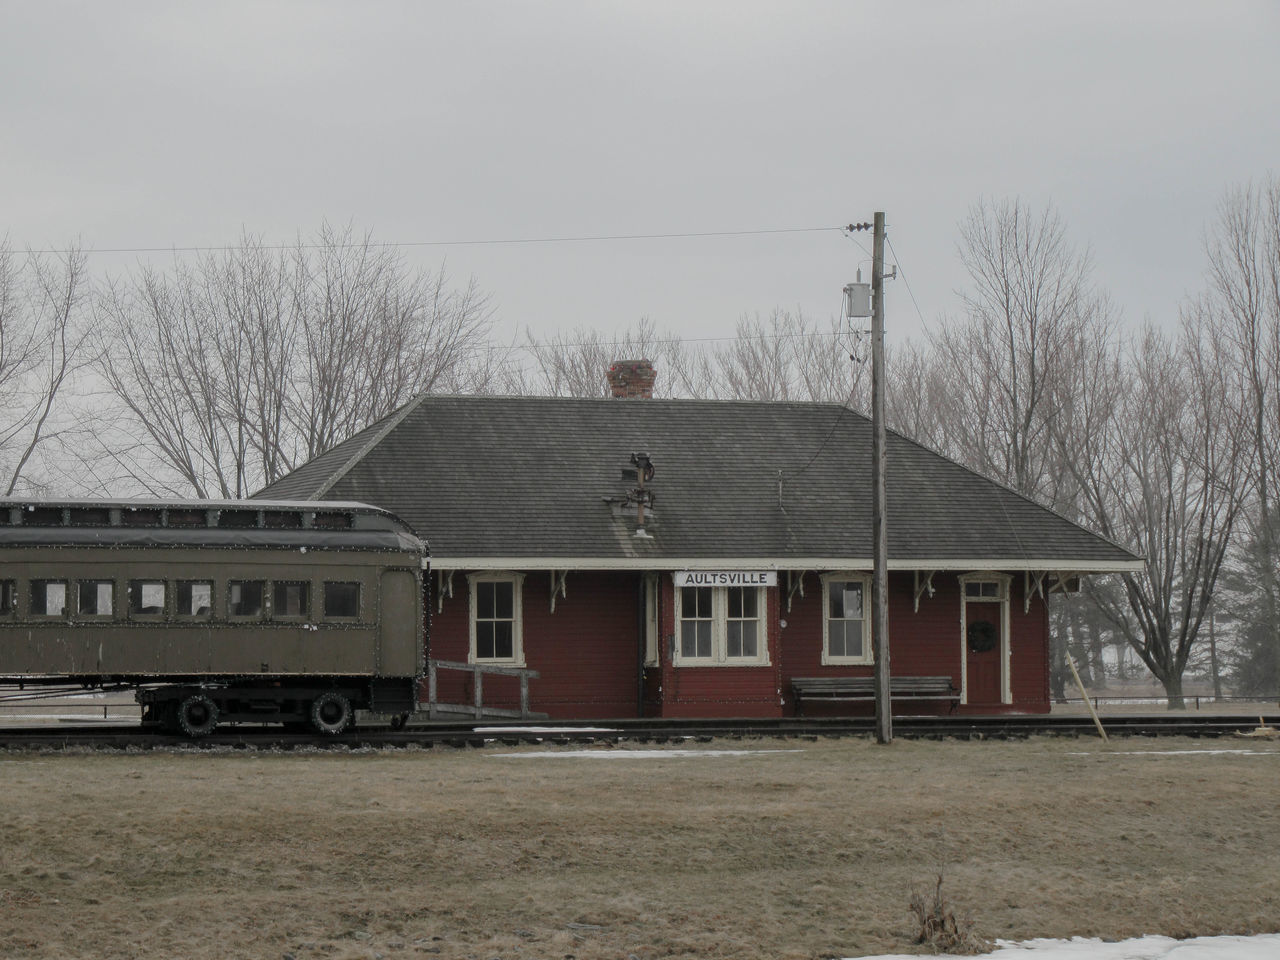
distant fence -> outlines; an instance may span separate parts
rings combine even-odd
[[[1253,703],[1280,706],[1280,694],[1249,696],[1216,696],[1212,694],[1183,694],[1182,699],[1188,708],[1199,710],[1205,707],[1227,704],[1239,705]],[[1107,696],[1099,695],[1086,698],[1099,710],[1107,706],[1142,705],[1146,704],[1159,705],[1168,705],[1170,698],[1166,696],[1137,696],[1127,695]],[[1076,696],[1054,700],[1058,704],[1085,703],[1084,698]]]

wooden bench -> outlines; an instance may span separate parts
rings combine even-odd
[[[803,703],[807,700],[836,702],[855,701],[875,701],[875,677],[796,677],[791,680],[797,715],[803,715]],[[960,701],[960,691],[954,687],[949,676],[890,676],[890,696],[892,701],[907,700],[948,700],[953,712]]]

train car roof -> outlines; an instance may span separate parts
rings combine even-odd
[[[0,498],[0,546],[204,546],[236,548],[386,549],[428,555],[428,546],[412,527],[384,508],[352,501],[245,500],[79,499]]]

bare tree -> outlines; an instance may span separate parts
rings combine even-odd
[[[775,309],[767,322],[758,315],[752,318],[743,317],[737,324],[737,337],[720,345],[714,354],[714,363],[723,394],[737,399],[756,400],[795,400],[801,382],[796,357],[800,339],[810,335],[809,325],[802,315]],[[825,385],[819,381],[816,385],[821,389]]]
[[[1280,446],[1280,177],[1272,175],[1260,186],[1249,185],[1229,191],[1220,204],[1217,219],[1205,237],[1209,264],[1209,289],[1190,306],[1196,318],[1209,333],[1214,349],[1242,373],[1241,416],[1247,425],[1253,497],[1245,516],[1250,549],[1256,560],[1258,610],[1261,631],[1271,634],[1272,689],[1280,689]]]
[[[115,468],[105,474],[112,486],[128,485],[159,493],[192,492],[199,496],[242,497],[345,439],[421,392],[465,386],[474,371],[489,386],[503,366],[489,338],[491,320],[486,298],[473,283],[453,290],[444,274],[410,270],[395,249],[325,225],[315,241],[280,251],[248,236],[232,249],[176,265],[168,272],[142,268],[134,277],[106,282],[98,299],[99,370],[114,400],[112,430],[101,430],[98,459]]]
[[[954,459],[965,459],[952,447],[947,410],[948,388],[944,374],[929,346],[915,341],[907,341],[902,347],[886,351],[886,372],[888,382],[886,392],[886,419],[893,429]],[[852,405],[863,411],[869,410],[870,386],[865,363],[860,362]]]
[[[706,351],[716,395],[738,399],[817,401],[866,406],[862,393],[869,394],[869,365],[864,364],[853,335],[838,318],[824,324],[810,320],[801,312],[775,308],[766,320],[759,315],[740,318],[735,337]]]
[[[1134,547],[1147,558],[1143,573],[1123,574],[1123,598],[1095,592],[1099,608],[1166,689],[1171,709],[1182,706],[1182,676],[1197,643],[1246,492],[1247,462],[1242,425],[1231,397],[1240,389],[1235,370],[1220,362],[1206,336],[1186,321],[1177,344],[1149,325],[1134,343],[1125,368],[1127,389],[1118,396],[1113,417],[1094,416],[1090,429],[1076,435],[1075,455],[1065,462],[1079,488],[1086,519],[1104,534]]]
[[[1075,494],[1061,460],[1074,454],[1064,448],[1060,419],[1082,395],[1082,370],[1116,354],[1116,316],[1107,296],[1093,284],[1091,257],[1070,243],[1063,220],[1050,206],[1036,212],[1020,200],[981,200],[960,225],[959,254],[970,281],[962,292],[963,318],[943,323],[930,332],[929,382],[934,390],[931,419],[916,428],[933,427],[935,446],[959,461],[1069,515],[1076,515]],[[1079,640],[1088,634],[1071,626],[1079,620],[1055,598],[1051,604],[1051,680],[1055,694],[1062,697],[1068,652],[1087,663],[1090,651]]]
[[[1072,363],[1079,344],[1097,338],[1088,329],[1102,330],[1104,338],[1114,326],[1114,312],[1107,298],[1092,284],[1090,256],[1069,244],[1061,217],[1049,207],[1037,213],[1019,200],[996,202],[983,200],[973,207],[961,226],[960,254],[971,283],[961,294],[966,313],[961,321],[944,324],[929,336],[946,394],[943,400],[950,448],[977,470],[1007,483],[1017,491],[1056,506],[1054,422],[1075,385]]]
[[[470,387],[469,375],[486,352],[492,322],[487,298],[473,280],[461,288],[451,287],[444,269],[434,274],[410,271],[397,249],[376,244],[368,234],[357,238],[349,227],[339,233],[326,224],[318,235],[315,252],[299,244],[294,250],[293,308],[299,333],[299,346],[286,415],[301,448],[291,459],[298,462],[315,456],[395,409],[414,395],[443,389],[453,391]],[[280,474],[267,472],[269,480]]]
[[[611,363],[620,359],[650,359],[659,373],[654,391],[669,396],[676,392],[670,386],[678,380],[680,343],[678,338],[659,334],[651,320],[642,317],[634,328],[628,327],[619,334],[611,336],[596,330],[581,329],[559,334],[548,340],[537,340],[531,330],[527,330],[524,351],[531,357],[531,365],[518,385],[518,393],[564,397],[610,397],[606,372]]]
[[[851,356],[851,336],[836,320],[825,326],[811,321],[801,313],[775,309],[767,319],[758,315],[739,319],[735,337],[723,341],[689,342],[671,334],[660,334],[647,318],[616,336],[580,329],[540,341],[528,330],[524,349],[533,360],[516,386],[517,392],[557,396],[609,396],[604,373],[614,359],[643,357],[654,362],[659,374],[655,389],[659,395],[714,399],[803,400],[857,404],[869,390],[869,375],[857,356]]]
[[[53,438],[59,403],[66,384],[78,366],[84,362],[82,308],[88,292],[87,258],[78,245],[56,255],[27,254],[20,259],[5,242],[0,242],[0,460],[5,496],[11,495],[21,486],[35,482],[28,472],[37,453]]]
[[[129,282],[107,282],[98,298],[97,325],[101,351],[100,371],[120,411],[109,413],[115,429],[102,429],[100,457],[112,459],[118,469],[111,477],[117,485],[123,480],[154,493],[190,492],[200,497],[243,497],[268,476],[269,464],[280,465],[284,448],[282,365],[288,363],[289,290],[279,257],[247,237],[236,249],[200,260],[194,267],[178,262],[169,275],[147,267]]]

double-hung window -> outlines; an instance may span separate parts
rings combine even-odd
[[[767,665],[768,653],[763,617],[765,608],[763,591],[757,587],[728,587],[682,586],[676,589],[676,616],[677,630],[676,663],[688,665]]]
[[[517,574],[486,574],[470,575],[470,662],[521,666],[525,665],[522,638],[522,577]]]
[[[679,633],[680,637],[680,658],[689,660],[698,659],[709,660],[714,657],[713,638],[715,624],[714,607],[715,587],[681,587],[680,592]]]
[[[823,576],[824,624],[822,663],[834,665],[857,664],[869,664],[873,662],[870,639],[870,580],[863,575],[830,574]]]

